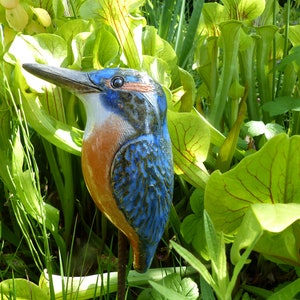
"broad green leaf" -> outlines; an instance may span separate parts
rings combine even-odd
[[[300,231],[300,203],[286,203],[288,204],[278,203],[273,204],[265,203],[263,204],[254,204],[250,206],[241,224],[231,250],[231,258],[234,264],[236,264],[240,258],[240,251],[243,249],[248,247],[254,240],[258,239],[254,248],[254,250],[264,255],[269,259],[279,263],[285,263],[299,266],[299,253],[300,241],[299,237]]]
[[[191,278],[185,278],[181,279],[180,275],[176,273],[167,276],[162,279],[158,282],[150,281],[150,284],[153,288],[162,297],[152,296],[152,299],[165,299],[176,300],[174,299],[183,300],[187,300],[198,299],[199,293],[197,285]]]
[[[51,34],[38,34],[33,37],[24,35],[20,35],[15,38],[9,50],[6,60],[15,65],[15,71],[14,75],[18,86],[15,88],[20,88],[25,99],[23,106],[28,121],[34,129],[48,140],[66,151],[79,155],[81,150],[81,146],[82,133],[81,131],[66,124],[64,105],[60,89],[53,88],[53,86],[21,69],[19,63],[41,62],[56,66],[60,66],[67,55],[67,44],[61,37]],[[38,98],[34,93],[28,93],[28,85],[40,94]],[[48,89],[47,94],[43,94],[46,87]]]
[[[38,34],[34,36],[24,35],[20,35],[16,36],[8,51],[5,56],[6,61],[12,64],[37,63],[44,63],[55,66],[60,66],[65,59],[67,55],[67,45],[65,40],[59,36],[52,34]],[[42,92],[45,85],[45,81],[41,80],[34,76],[24,71],[24,75],[29,86],[34,89],[38,92]]]
[[[38,21],[41,25],[45,27],[49,27],[51,24],[51,18],[47,10],[46,10],[42,8],[37,8],[31,7],[31,8],[33,12],[36,16]]]
[[[208,37],[213,36],[218,36],[220,35],[220,31],[218,27],[218,24],[225,21],[225,11],[224,6],[218,3],[204,3],[200,20],[198,31],[200,35],[207,35]]]
[[[52,232],[58,232],[59,216],[59,211],[55,208],[48,204],[44,203],[44,202],[35,184],[36,180],[37,180],[34,173],[31,169],[24,170],[24,159],[27,164],[27,158],[25,159],[25,151],[21,143],[20,134],[17,134],[13,143],[12,160],[11,174],[14,186],[14,189],[17,196],[25,209],[25,211],[41,224],[45,223],[47,228]]]
[[[34,129],[45,138],[50,142],[62,149],[68,152],[72,153],[76,155],[80,155],[81,151],[81,145],[82,141],[83,131],[68,125],[63,122],[58,121],[57,119],[49,115],[45,110],[40,101],[40,97],[38,97],[33,93],[27,93],[27,84],[25,83],[20,70],[18,66],[15,71],[15,76],[19,78],[19,84],[25,100],[22,104],[23,105],[27,120]],[[62,115],[61,118],[65,118]],[[54,100],[57,98],[53,98]],[[61,113],[61,111],[57,113]],[[61,101],[61,95],[60,98]]]
[[[268,140],[278,134],[283,133],[285,132],[283,127],[278,124],[274,123],[263,124],[265,123],[261,121],[250,121],[246,123],[245,126],[247,129],[248,134],[252,137],[258,136],[264,134],[265,136]]]
[[[6,9],[6,19],[8,23],[11,28],[18,32],[23,30],[26,26],[28,23],[28,15],[22,4],[19,3],[17,6],[11,9]]]
[[[268,102],[263,105],[263,110],[267,111],[270,115],[271,116],[275,116],[283,114],[291,110],[296,111],[300,111],[300,98],[296,98],[288,96],[277,98],[272,102]]]
[[[32,282],[28,280],[20,278],[12,278],[14,279],[9,279],[5,280],[0,283],[0,298],[3,300],[17,299],[20,300],[37,300],[46,299],[44,300],[50,299],[46,292],[44,291],[38,286]]]
[[[228,234],[232,234],[237,232],[245,214],[252,204],[261,203],[267,203],[271,204],[280,203],[300,203],[300,193],[299,183],[300,157],[298,153],[300,145],[300,136],[294,136],[291,138],[284,134],[280,134],[268,141],[263,148],[256,153],[245,158],[233,169],[223,174],[219,171],[213,172],[208,180],[205,192],[205,199],[204,205],[214,223],[216,229]]]
[[[178,113],[168,110],[168,124],[169,132],[171,137],[173,154],[175,166],[175,171],[178,175],[182,175],[185,179],[196,187],[204,187],[209,176],[207,171],[203,163],[205,161],[210,145],[210,132],[207,125],[202,120],[192,113]]]
[[[143,4],[144,0],[132,0],[128,1],[122,0],[100,0],[96,1],[92,0],[86,0],[80,8],[80,16],[86,19],[96,19],[101,24],[107,25],[111,27],[116,35],[124,54],[123,60],[126,66],[136,69],[140,69],[142,60],[142,47],[141,43],[142,31],[142,27],[146,25],[145,19],[139,15],[138,8]]]
[[[263,0],[224,0],[223,2],[225,7],[229,13],[230,17],[234,19],[241,20],[249,20],[249,21],[253,20],[258,17],[263,13],[265,6],[265,1]]]
[[[176,66],[177,60],[176,54],[174,50],[171,45],[160,37],[157,33],[157,29],[152,26],[146,26],[143,32],[142,38],[143,52],[144,55],[153,56],[156,58],[162,59],[164,61],[168,63],[170,69]]]
[[[0,0],[0,6],[1,4],[4,8],[9,9],[15,8],[19,3],[19,0]]]
[[[91,299],[98,295],[98,296],[107,295],[108,291],[112,293],[117,291],[117,272],[112,272],[108,273],[105,273],[87,276],[71,277],[56,275],[52,275],[53,285],[56,300],[65,299],[66,292],[70,298],[68,299],[76,299],[80,300]],[[146,272],[142,274],[132,270],[129,271],[127,278],[128,285],[136,287],[148,284],[149,280],[158,281],[171,274],[178,273],[182,273],[187,276],[197,273],[192,267],[171,267],[169,268],[164,268],[150,269]],[[39,286],[45,291],[49,292],[50,286],[49,275],[46,269],[39,278]],[[143,298],[148,300],[149,298]]]
[[[203,256],[208,259],[206,245],[204,225],[203,217],[204,203],[204,194],[202,189],[196,189],[193,193],[190,198],[190,203],[193,213],[187,216],[182,222],[180,228],[181,233],[186,243],[192,243],[193,247],[197,252]]]
[[[193,107],[195,100],[195,96],[196,88],[194,80],[191,74],[186,71],[182,69],[179,69],[180,80],[184,91],[184,93],[180,99],[180,107],[179,111],[184,112],[190,112],[193,108]]]
[[[96,39],[93,44],[93,49],[92,56],[94,61],[93,66],[94,69],[106,68],[110,66],[115,63],[115,64],[119,62],[120,48],[117,40],[113,34],[108,30],[104,27],[100,27],[96,35]]]
[[[295,297],[299,294],[300,290],[300,277],[293,282],[283,287],[268,298],[268,300],[272,300],[289,299],[296,299],[293,297]]]
[[[65,21],[61,24],[60,25],[56,31],[55,34],[61,37],[66,41],[70,42],[74,37],[80,33],[85,32],[92,32],[94,28],[94,25],[92,21],[90,21],[82,19],[70,19],[72,20]]]
[[[204,280],[202,276],[200,276],[200,285],[201,295],[202,299],[209,300],[215,300],[215,297],[212,289],[210,285]]]
[[[80,32],[82,33],[78,33],[73,39],[71,43],[71,47],[73,56],[73,61],[69,68],[78,69],[76,70],[82,69],[82,62],[84,55],[84,47],[86,43],[87,40],[91,34],[90,32]]]
[[[299,46],[300,44],[300,25],[298,24],[299,25],[290,26],[289,29],[289,38],[293,46]]]
[[[300,64],[300,45],[296,46],[295,46],[290,50],[288,55],[283,58],[277,66],[278,70],[283,71],[288,67],[293,68],[291,69],[295,71],[298,69],[294,66],[296,64],[299,68]],[[289,80],[291,79],[289,78],[288,78]],[[292,63],[295,62],[294,64]],[[300,41],[299,42],[300,44]]]
[[[169,73],[169,66],[166,61],[163,60],[159,58],[153,56],[143,55],[143,58],[142,69],[147,71],[148,74],[154,79],[162,85],[166,87],[169,87],[171,83],[171,79]]]
[[[215,229],[213,224],[209,216],[205,210],[204,213],[204,219],[205,235],[207,246],[209,256],[211,261],[213,278],[217,283],[221,293],[225,295],[229,280],[227,269],[226,253],[223,233],[218,233]]]
[[[217,284],[214,280],[204,264],[192,254],[187,250],[178,244],[172,241],[170,241],[170,242],[172,246],[181,257],[185,260],[194,268],[198,271],[203,278],[213,289],[216,293],[217,295],[222,296],[222,293],[219,288]]]

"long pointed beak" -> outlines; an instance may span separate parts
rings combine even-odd
[[[102,91],[100,87],[96,85],[91,81],[87,72],[82,72],[68,69],[45,65],[39,64],[23,64],[23,68],[30,73],[40,78],[50,82],[56,85],[67,89],[79,94],[92,93]]]

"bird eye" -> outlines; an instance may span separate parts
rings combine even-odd
[[[123,86],[124,82],[124,78],[120,76],[115,76],[117,77],[113,77],[111,80],[111,86],[114,88],[119,88]]]

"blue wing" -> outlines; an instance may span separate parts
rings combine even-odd
[[[173,188],[173,167],[170,143],[163,138],[149,135],[145,135],[128,142],[118,151],[115,157],[111,175],[113,191],[117,204],[124,214],[128,222],[135,231],[139,237],[139,253],[135,253],[139,258],[140,264],[136,267],[142,272],[147,270],[150,265],[156,250],[157,245],[162,236],[168,217],[172,200]]]

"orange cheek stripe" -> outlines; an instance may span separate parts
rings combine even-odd
[[[149,84],[144,83],[132,82],[127,82],[129,83],[124,83],[123,87],[117,90],[120,90],[129,91],[146,93],[149,92],[153,92],[154,90],[153,86]],[[106,80],[105,83],[105,84],[108,88],[112,88],[111,83],[110,85],[110,80]]]
[[[131,83],[125,83],[122,88],[124,90],[131,91],[147,93],[145,92],[151,92],[153,91],[153,87],[151,85],[143,83],[135,83],[129,82]]]

